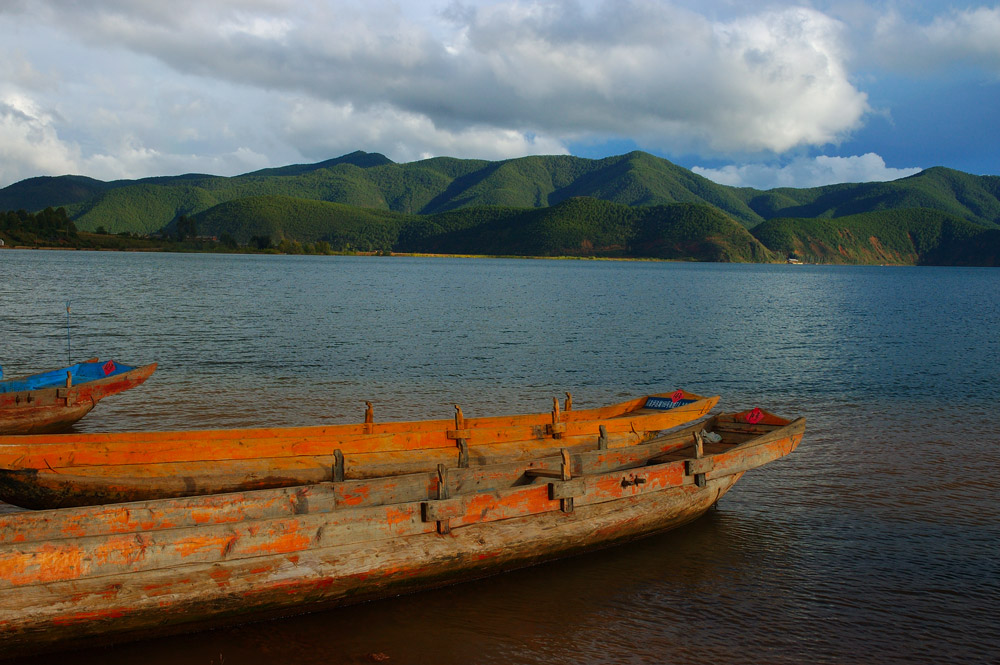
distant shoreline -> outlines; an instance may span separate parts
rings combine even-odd
[[[332,252],[321,254],[298,254],[286,253],[274,250],[260,250],[244,249],[243,251],[217,250],[141,248],[78,247],[8,245],[0,247],[0,252],[7,250],[78,251],[144,253],[250,255],[319,256],[361,256],[385,258],[400,257],[425,258],[511,259],[528,260],[567,260],[592,261],[649,262],[723,264],[736,264],[736,262],[702,261],[695,259],[668,259],[649,257],[574,256],[570,255],[552,256],[500,255],[360,251],[342,252]],[[909,263],[821,263],[811,262],[789,263],[784,261],[772,262],[740,262],[747,265],[783,265],[794,266],[817,265],[842,266],[919,267],[971,267],[969,266],[925,266]]]
[[[385,257],[444,258],[519,259],[622,261],[657,262],[675,262],[698,263],[696,259],[664,259],[649,257],[614,257],[592,256],[542,256],[428,253],[359,251],[343,252],[332,252],[320,254],[294,254],[271,250],[208,250],[186,249],[144,248],[76,247],[18,245],[0,246],[0,251],[7,250],[77,251],[152,253],[183,254],[273,255],[300,256],[362,256]]]

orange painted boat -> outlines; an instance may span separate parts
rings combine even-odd
[[[565,449],[553,457],[468,468],[439,466],[436,471],[239,493],[0,515],[0,643],[4,657],[83,646],[102,641],[133,639],[304,612],[450,584],[614,544],[673,528],[703,515],[746,472],[792,452],[804,436],[805,419],[790,421],[756,409],[710,418],[638,445],[573,452]]]
[[[155,363],[139,367],[126,366],[111,360],[101,362],[97,358],[63,368],[8,380],[0,381],[0,435],[23,434],[37,434],[64,430],[89,413],[101,399],[133,388],[143,383],[157,369]]]
[[[370,402],[364,423],[318,427],[54,435],[34,437],[0,437],[0,500],[26,508],[38,509],[147,500],[280,487],[343,479],[370,478],[433,470],[437,465],[466,466],[536,458],[567,449],[592,447],[602,436],[610,447],[638,444],[664,431],[707,414],[719,400],[679,390],[594,409],[574,410],[569,394],[563,409],[555,399],[552,412],[466,419],[458,407],[454,420],[375,423]]]

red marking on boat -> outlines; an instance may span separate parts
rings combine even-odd
[[[215,581],[221,585],[227,583],[231,577],[231,573],[227,570],[223,568],[214,568],[209,574]]]
[[[68,626],[103,619],[116,619],[126,616],[126,610],[115,609],[117,610],[83,612],[70,616],[53,619],[53,624],[61,626]]]

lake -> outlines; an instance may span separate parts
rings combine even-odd
[[[697,264],[686,263],[433,258],[191,255],[1,250],[0,255],[0,363],[9,377],[67,363],[67,300],[72,361],[98,356],[130,364],[160,363],[146,385],[103,402],[75,428],[82,431],[302,425],[360,421],[369,399],[379,420],[450,418],[457,402],[468,417],[550,409],[552,397],[571,390],[577,409],[681,387],[705,395],[721,394],[725,411],[761,406],[782,416],[808,418],[805,440],[793,455],[746,475],[705,517],[678,530],[636,543],[448,588],[320,613],[73,654],[75,665],[133,663],[512,663],[994,663],[1000,661],[1000,417],[1000,271],[994,269]]]

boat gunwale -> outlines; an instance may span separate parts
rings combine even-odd
[[[441,428],[393,433],[351,434],[347,436],[303,434],[301,428],[293,428],[295,436],[281,436],[274,438],[245,438],[238,435],[242,430],[208,430],[232,433],[225,448],[219,439],[200,439],[200,431],[192,431],[183,438],[146,442],[139,449],[128,435],[105,434],[103,441],[78,440],[79,435],[56,435],[61,441],[38,441],[39,437],[14,435],[0,438],[0,469],[35,468],[41,470],[48,469],[148,462],[148,458],[157,456],[165,462],[200,461],[323,454],[331,454],[339,448],[344,454],[396,450],[452,449],[456,446],[454,423],[442,422]],[[674,409],[640,414],[633,412],[612,418],[580,420],[565,424],[564,436],[597,435],[601,424],[613,434],[637,430],[650,431],[667,429],[690,421],[710,411],[717,403],[718,397],[713,395]],[[542,425],[470,429],[466,440],[469,447],[552,438],[552,434]],[[268,446],[283,453],[262,453],[262,446]],[[683,418],[682,422],[669,424],[679,417]],[[439,421],[415,421],[419,423],[435,423]],[[48,439],[54,435],[40,435]]]
[[[432,419],[430,420],[337,423],[325,425],[249,428],[230,428],[154,431],[107,432],[29,435],[31,445],[78,444],[118,442],[133,444],[195,439],[204,441],[213,440],[331,436],[356,435],[360,438],[401,433],[455,429],[455,419]],[[639,410],[650,397],[670,397],[673,393],[667,392],[648,395],[610,405],[586,409],[560,410],[560,422],[569,423],[625,417]],[[464,417],[465,429],[499,429],[515,426],[547,425],[552,423],[553,411],[490,416]],[[719,396],[704,396],[682,390],[684,398],[694,401],[671,410],[687,409],[706,400],[719,400]],[[8,435],[0,435],[0,451],[6,444],[25,445],[25,435],[8,441]]]

